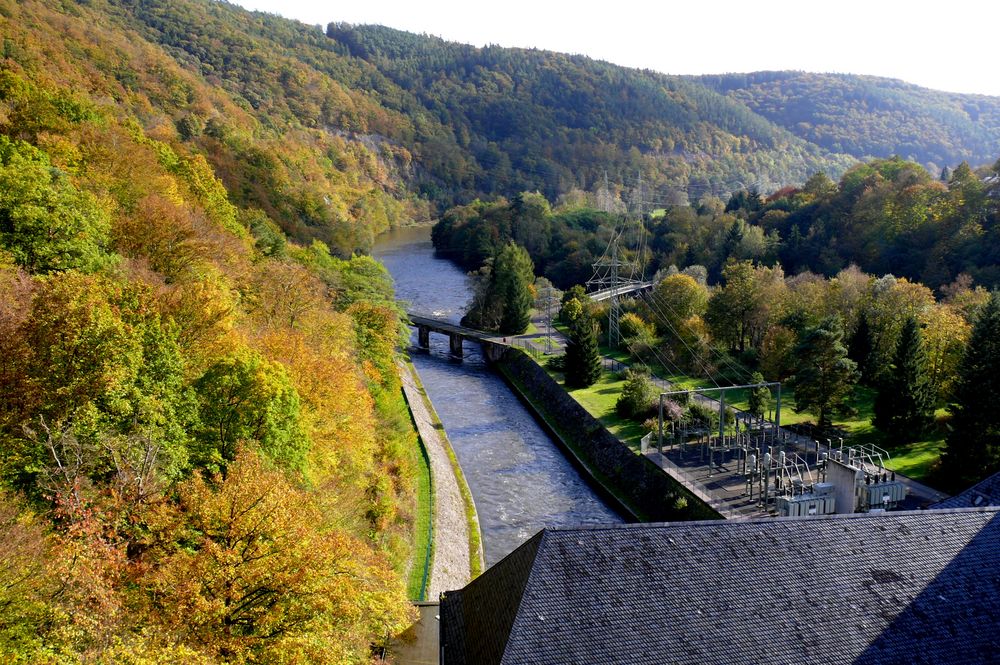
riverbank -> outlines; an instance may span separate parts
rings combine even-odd
[[[483,567],[482,541],[474,503],[444,430],[429,401],[413,366],[408,363],[400,363],[399,368],[404,391],[414,422],[429,457],[433,502],[433,519],[432,560],[426,598],[434,600],[444,591],[463,587],[481,572]]]

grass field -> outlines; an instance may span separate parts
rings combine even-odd
[[[877,390],[864,386],[856,386],[849,401],[849,415],[834,416],[834,425],[847,432],[852,442],[875,445],[887,450],[891,456],[888,467],[914,479],[935,486],[935,471],[943,451],[948,415],[944,408],[937,411],[935,424],[931,431],[901,445],[889,445],[883,434],[872,426],[873,410]],[[618,417],[614,407],[625,381],[616,375],[605,370],[599,382],[590,388],[569,391],[591,414],[600,419],[610,430],[636,449],[644,432],[639,424]],[[710,381],[689,375],[677,373],[657,364],[651,364],[650,369],[658,377],[667,381],[677,389],[688,389],[714,387]],[[790,425],[816,422],[813,414],[795,411],[795,394],[793,389],[783,385],[781,396],[781,425]],[[627,350],[611,349],[602,343],[600,350],[603,356],[631,365],[637,362]],[[747,409],[748,390],[727,392],[727,404],[739,409]],[[772,419],[777,399],[772,399],[767,413]],[[556,322],[555,327],[567,335],[566,327]]]
[[[417,458],[417,491],[413,541],[413,561],[407,583],[408,598],[417,601],[425,600],[430,578],[430,567],[433,556],[433,541],[431,531],[431,522],[434,504],[429,465],[423,442],[421,440]]]
[[[620,418],[615,410],[615,405],[625,383],[624,379],[609,371],[604,371],[599,381],[590,387],[572,390],[567,390],[590,414],[597,418],[616,436],[624,442],[631,448],[638,450],[640,446],[640,440],[646,433],[639,423],[629,419]],[[552,373],[553,377],[560,381],[564,385],[561,375]]]
[[[849,415],[834,416],[834,425],[848,433],[851,442],[876,445],[888,451],[891,456],[887,467],[914,479],[935,485],[934,471],[944,447],[946,411],[942,409],[937,412],[937,422],[932,431],[906,444],[890,446],[882,433],[871,425],[877,391],[866,386],[856,386],[849,401]],[[625,381],[616,373],[605,370],[599,382],[588,388],[569,391],[584,407],[631,447],[638,449],[640,438],[646,433],[639,424],[619,417],[615,412],[615,405]],[[815,422],[813,414],[795,411],[795,393],[791,388],[783,386],[781,397],[781,424],[788,425]],[[665,372],[662,367],[652,367],[653,372],[679,389],[712,387],[709,382],[689,375]],[[727,392],[727,404],[739,409],[747,409],[748,390]],[[602,354],[624,363],[635,363],[628,353],[602,347]],[[776,404],[776,392],[768,408],[767,415],[772,417]]]

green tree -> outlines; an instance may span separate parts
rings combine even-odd
[[[654,319],[661,334],[678,334],[684,322],[695,316],[702,316],[705,312],[708,302],[708,289],[687,274],[677,273],[667,277],[654,287],[651,295],[657,306],[655,310],[657,314]]]
[[[759,386],[749,390],[748,401],[748,411],[752,414],[758,417],[763,417],[771,398],[770,388],[763,386]],[[751,379],[752,383],[757,384],[764,383],[765,379],[761,372],[753,372]]]
[[[934,392],[928,378],[928,363],[919,324],[915,318],[909,318],[904,326],[899,339],[893,363],[879,387],[879,393],[874,405],[875,409],[874,424],[891,439],[900,442],[911,440],[917,434],[924,431],[932,420],[935,400]]]
[[[534,298],[532,287],[534,276],[533,262],[524,247],[509,242],[501,251],[497,257],[493,267],[494,293],[502,302],[502,314],[498,331],[503,334],[521,334],[526,330],[530,321],[530,313]]]
[[[648,368],[642,365],[637,365],[625,370],[626,382],[616,403],[616,413],[623,418],[635,418],[642,420],[650,413],[657,397],[656,390],[651,380]]]
[[[848,357],[854,361],[858,367],[861,381],[867,382],[872,378],[869,364],[873,359],[872,334],[867,314],[863,312],[860,317],[857,329],[851,339],[849,347]]]
[[[91,194],[78,190],[64,173],[51,166],[47,155],[26,143],[15,142],[0,134],[0,247],[10,252],[16,262],[31,273],[44,273],[71,269],[92,272],[109,263],[112,257],[105,250],[109,244],[110,222],[107,214]]]
[[[715,339],[727,343],[730,350],[743,352],[749,346],[755,348],[759,346],[768,327],[772,311],[780,305],[786,290],[783,271],[780,267],[770,268],[755,266],[750,261],[730,262],[722,270],[725,286],[714,291],[709,299],[705,319]]]
[[[1000,409],[995,408],[1000,389],[1000,292],[994,291],[975,322],[967,349],[959,368],[959,377],[954,390],[954,402],[951,406],[952,419],[943,460],[943,470],[955,488],[964,487],[1000,469]]]
[[[795,390],[796,412],[809,411],[817,417],[819,427],[825,429],[831,425],[831,414],[846,411],[845,401],[857,379],[856,363],[847,357],[847,351],[842,342],[843,334],[838,320],[833,316],[806,331],[794,351],[798,369],[791,382]]]
[[[598,343],[598,324],[586,314],[582,314],[571,328],[565,354],[565,378],[567,386],[573,388],[587,387],[594,384],[601,375],[601,360]]]
[[[211,469],[223,467],[234,459],[239,443],[254,440],[270,458],[292,469],[299,469],[305,460],[308,442],[300,424],[300,398],[282,365],[267,360],[252,352],[244,352],[219,361],[195,382],[201,409],[200,448],[196,462]]]
[[[503,334],[519,334],[525,331],[530,321],[530,312],[534,297],[532,284],[534,280],[533,264],[526,250],[510,241],[495,257],[487,261],[473,276],[476,283],[472,302],[469,310],[462,320],[463,325],[489,330],[496,330]]]

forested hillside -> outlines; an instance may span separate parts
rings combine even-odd
[[[332,240],[340,253],[362,246],[391,220],[377,213],[378,205],[406,215],[406,196],[395,197],[381,166],[395,160],[359,144],[293,124],[275,130],[230,92],[185,69],[167,53],[121,26],[103,2],[85,5],[0,1],[3,58],[0,73],[0,661],[32,663],[121,663],[368,662],[372,646],[407,624],[411,612],[402,580],[411,558],[417,446],[394,367],[401,322],[387,273],[369,257],[337,258],[322,242],[288,243],[275,222],[295,231],[304,201],[316,204],[316,236]]]
[[[920,163],[934,172],[966,161],[975,166],[992,162],[1000,152],[1000,98],[981,95],[959,94],[926,89],[897,80],[867,76],[778,71],[698,77],[694,79],[744,104],[757,113],[799,137],[833,152],[846,153],[861,159],[897,156]]]
[[[469,186],[476,193],[507,194],[536,189],[551,199],[575,188],[593,189],[606,170],[613,182],[633,181],[639,174],[673,201],[683,202],[706,193],[728,193],[745,181],[769,190],[821,169],[839,173],[854,160],[846,155],[835,155],[816,148],[724,96],[688,79],[620,67],[588,58],[542,51],[493,47],[478,48],[376,26],[353,27],[331,23],[326,32],[352,55],[373,64],[402,89],[415,96],[433,117],[452,129],[460,146],[472,156]]]

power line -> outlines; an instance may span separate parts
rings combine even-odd
[[[644,296],[649,304],[662,319],[673,334],[680,340],[707,377],[716,387],[720,387],[702,359],[701,355],[694,351],[680,333],[674,328],[669,319],[655,301],[651,299],[650,294],[646,293]]]
[[[709,351],[713,353],[725,363],[730,369],[735,370],[737,377],[749,379],[752,383],[752,374],[746,369],[735,363],[723,352],[709,345]],[[679,315],[666,299],[657,296],[653,289],[648,293],[649,298],[656,298],[659,303],[678,319],[681,317]]]

